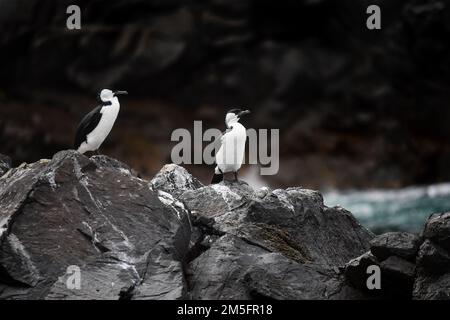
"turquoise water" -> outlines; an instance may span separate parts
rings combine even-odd
[[[324,192],[324,201],[327,206],[332,206],[339,205],[352,212],[357,219],[366,227],[376,233],[380,233],[390,231],[397,231],[420,232],[423,228],[425,222],[431,213],[436,213],[450,211],[450,183],[439,184],[422,187],[411,187],[395,190],[385,190],[381,189],[362,191],[344,191],[346,192],[332,191]]]

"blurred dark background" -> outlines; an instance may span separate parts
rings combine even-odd
[[[130,95],[121,99],[121,113],[112,132],[101,151],[127,163],[149,178],[165,163],[170,162],[170,134],[174,128],[193,128],[193,120],[203,120],[205,127],[224,128],[224,111],[238,106],[254,111],[246,123],[247,128],[280,128],[280,173],[264,179],[273,186],[299,185],[312,188],[389,188],[450,181],[450,2],[434,0],[387,0],[383,1],[347,0],[210,0],[196,1],[164,0],[91,1],[39,0],[0,0],[0,153],[11,156],[15,164],[49,158],[58,150],[71,148],[76,127],[83,115],[96,105],[96,93],[101,87],[128,90]],[[382,29],[373,31],[366,29],[366,7],[377,3],[382,9]],[[71,3],[81,6],[81,30],[68,30],[66,9]],[[205,182],[210,178],[212,167],[190,166],[191,170]]]

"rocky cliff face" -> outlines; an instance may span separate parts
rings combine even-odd
[[[78,0],[81,10],[81,30],[68,31],[66,27],[66,8],[75,2],[68,0],[0,0],[0,102],[0,152],[13,156],[15,161],[33,162],[71,146],[77,122],[96,103],[94,98],[98,88],[109,87],[128,89],[130,93],[118,122],[120,135],[114,131],[103,147],[151,178],[167,160],[169,136],[174,128],[191,128],[193,120],[203,120],[206,126],[223,128],[223,112],[237,106],[254,110],[248,128],[280,128],[281,171],[268,181],[274,185],[293,186],[299,181],[314,188],[334,186],[340,188],[394,187],[450,181],[449,117],[450,83],[450,18],[450,3],[440,0],[358,0],[281,0],[277,1],[263,0],[136,0],[130,1]],[[382,29],[377,31],[366,30],[366,9],[369,4],[378,4],[382,10]],[[207,179],[209,168],[200,171],[196,166],[196,176]]]
[[[353,260],[367,252],[365,261],[376,264],[381,262],[382,268],[392,271],[394,283],[412,291],[415,298],[448,298],[448,215],[432,216],[422,237],[411,235],[387,235],[378,238],[361,226],[349,212],[342,208],[329,208],[323,205],[322,195],[315,191],[298,188],[272,190],[265,188],[255,191],[243,182],[226,182],[206,187],[183,168],[175,165],[165,165],[150,182],[139,178],[128,166],[105,156],[86,157],[73,151],[62,151],[50,159],[9,169],[0,179],[0,299],[262,299],[358,299],[385,296],[389,293],[384,291],[375,295],[361,287],[364,279],[361,258]],[[67,272],[69,266],[80,268],[81,286],[74,289],[66,286],[71,274]],[[417,255],[417,270],[414,260]]]

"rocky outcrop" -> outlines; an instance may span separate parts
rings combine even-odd
[[[424,237],[431,240],[445,248],[446,250],[450,250],[450,211],[449,213],[439,214],[435,214],[430,217],[427,222],[424,231]]]
[[[195,299],[249,299],[253,297],[261,297],[277,299],[346,299],[352,295],[361,297],[356,291],[349,288],[340,276],[339,267],[351,258],[366,250],[372,234],[358,224],[350,213],[340,208],[328,208],[323,205],[322,197],[318,192],[297,188],[290,188],[286,190],[264,190],[256,194],[246,183],[225,182],[217,185],[207,186],[183,193],[180,198],[191,212],[193,224],[200,236],[193,245],[198,257],[189,263],[188,268],[191,297]]]
[[[395,298],[400,297],[418,299],[443,299],[448,300],[450,296],[450,253],[448,245],[448,236],[450,232],[450,213],[432,215],[427,222],[421,236],[400,232],[387,233],[376,237],[371,241],[371,247],[370,251],[351,261],[346,265],[345,272],[346,277],[353,286],[365,291],[371,296]],[[366,272],[369,265],[377,265],[381,271],[381,290],[367,290],[366,281],[368,276]]]
[[[345,275],[352,285],[364,291],[371,296],[376,297],[395,298],[410,299],[415,275],[415,265],[411,260],[413,261],[418,249],[419,238],[412,234],[391,232],[378,236],[371,241],[371,246],[370,250],[361,256],[350,261],[345,268]],[[369,276],[373,273],[369,270],[368,266],[377,266],[379,271],[380,279],[380,288],[369,287],[367,283]]]
[[[44,160],[10,169],[0,177],[0,299],[359,299],[392,297],[399,298],[437,299],[448,297],[449,266],[450,260],[447,244],[449,214],[431,216],[422,237],[403,233],[390,233],[376,237],[357,222],[351,213],[340,207],[331,208],[324,206],[321,194],[315,191],[298,188],[253,190],[244,182],[225,181],[219,184],[204,186],[184,169],[175,165],[166,165],[150,182],[139,178],[127,165],[106,156],[87,157],[72,151],[61,151],[50,160]],[[367,288],[367,266],[378,265],[382,273],[382,290],[375,293]]]
[[[362,255],[349,261],[345,267],[345,276],[351,285],[356,288],[363,291],[368,289],[367,286],[367,281],[368,275],[367,271],[369,266],[375,265],[379,266],[379,261],[369,252],[367,252]]]
[[[163,167],[155,176],[150,182],[149,184],[152,189],[164,191],[177,196],[188,190],[194,190],[203,186],[201,182],[200,182],[186,171],[186,169],[180,166],[173,164],[168,164]]]
[[[211,186],[203,186],[184,169],[174,165],[167,165],[150,181],[141,180],[128,166],[113,159],[103,156],[86,157],[73,151],[62,151],[49,160],[44,160],[10,169],[0,180],[0,299],[236,299],[268,298],[277,299],[346,299],[362,297],[361,293],[347,284],[339,269],[349,259],[367,251],[372,234],[358,224],[351,214],[342,208],[325,208],[320,194],[314,191],[295,188],[284,190],[261,189],[257,193],[245,183],[226,182]],[[81,273],[79,287],[67,285],[73,281],[76,269]]]
[[[450,300],[450,213],[435,214],[430,217],[427,222],[423,234],[425,240],[421,246],[417,258],[417,264],[418,268],[417,275],[414,285],[413,297],[417,299],[437,299]]]
[[[190,212],[193,229],[193,236],[186,268],[186,277],[189,288],[189,297],[193,299],[245,299],[260,298],[283,299],[346,299],[364,297],[361,293],[347,285],[339,270],[339,266],[343,266],[348,259],[365,251],[368,247],[372,234],[360,225],[350,213],[341,208],[328,208],[324,206],[322,197],[318,192],[297,188],[271,190],[265,187],[256,192],[244,182],[231,182],[225,181],[217,185],[202,186],[184,170],[174,165],[164,167],[149,184],[153,188],[157,187],[168,192],[174,192]]]
[[[188,249],[191,231],[187,210],[168,193],[149,190],[147,182],[132,175],[128,167],[112,159],[101,156],[88,158],[73,151],[64,151],[55,155],[52,160],[44,160],[12,169],[0,179],[0,299],[113,299],[128,298],[175,299],[185,297],[187,290],[182,268],[183,259]],[[81,269],[81,285],[79,290],[68,290],[66,271],[71,265]]]
[[[371,242],[371,250],[373,254],[381,260],[385,260],[391,256],[397,256],[405,259],[414,261],[416,255],[419,248],[420,242],[420,238],[416,235],[410,233],[402,232],[390,232],[381,235],[375,238]]]

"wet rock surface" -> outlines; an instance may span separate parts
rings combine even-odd
[[[352,299],[393,298],[441,299],[448,297],[448,272],[449,254],[446,248],[446,214],[431,216],[424,237],[400,233],[392,233],[376,237],[357,222],[351,213],[340,207],[330,208],[324,206],[321,194],[316,191],[298,188],[253,190],[244,182],[225,181],[219,184],[204,186],[181,167],[167,164],[150,182],[139,178],[129,166],[106,156],[87,157],[72,151],[61,151],[49,160],[43,160],[11,169],[0,178],[0,299],[291,299]],[[382,290],[375,292],[367,289],[367,266],[380,266]],[[77,269],[80,273],[78,285],[74,279]]]
[[[440,214],[433,214],[428,220],[425,227],[424,232],[424,237],[429,239],[440,245],[450,251],[450,212],[446,213]]]
[[[414,261],[420,244],[420,237],[416,235],[410,233],[402,232],[390,232],[378,236],[371,241],[371,251],[378,259],[382,261],[393,255],[410,260]]]
[[[367,270],[369,266],[376,265],[378,266],[379,264],[378,260],[370,252],[366,252],[360,256],[351,260],[346,264],[345,269],[345,274],[344,272],[346,278],[352,286],[361,290],[367,290],[367,281],[368,275]]]
[[[415,235],[402,232],[392,232],[377,236],[370,243],[371,249],[361,256],[349,262],[345,268],[345,276],[352,285],[366,292],[370,297],[414,299],[449,299],[450,295],[449,277],[450,273],[450,252],[447,247],[448,241],[448,213],[431,215],[421,235]],[[369,274],[367,269],[370,265],[379,267],[381,276],[381,290],[368,290],[366,283]]]
[[[179,195],[189,190],[194,190],[203,186],[198,180],[187,172],[185,168],[173,164],[169,164],[164,166],[155,176],[150,182],[149,184],[152,189],[164,191],[170,193],[174,195]]]
[[[417,264],[421,267],[426,269],[433,273],[437,273],[438,274],[450,269],[450,253],[438,245],[429,240],[425,240],[425,242],[421,245],[420,250],[417,257]]]
[[[341,208],[328,208],[324,206],[322,197],[319,192],[298,188],[293,188],[272,190],[266,187],[256,191],[244,182],[223,181],[219,184],[197,187],[193,187],[191,183],[185,188],[185,181],[192,181],[189,176],[179,180],[184,191],[177,195],[191,213],[193,229],[190,254],[186,268],[186,277],[189,288],[189,296],[193,299],[341,299],[364,298],[364,294],[348,285],[339,269],[351,258],[367,250],[373,235],[359,224],[350,213]],[[153,187],[157,181],[168,181],[167,186],[159,185],[164,190],[173,189],[172,183],[173,179],[162,179],[161,174],[171,176],[174,170],[163,170],[150,183]]]
[[[417,299],[440,299],[446,300],[450,299],[450,262],[449,258],[450,254],[450,212],[439,214],[433,214],[428,220],[425,226],[423,234],[426,240],[420,248],[418,258],[418,268],[417,277],[414,284],[413,296]]]
[[[135,297],[168,298],[183,298],[186,291],[181,265],[189,244],[190,227],[187,211],[169,195],[149,190],[147,182],[132,175],[126,165],[102,156],[90,159],[73,151],[64,151],[57,154],[50,160],[44,160],[12,169],[0,181],[0,298],[7,299],[119,299],[123,297]],[[79,290],[68,290],[65,277],[69,266],[77,266],[81,272],[81,285]],[[167,277],[167,270],[171,270],[171,277]]]

